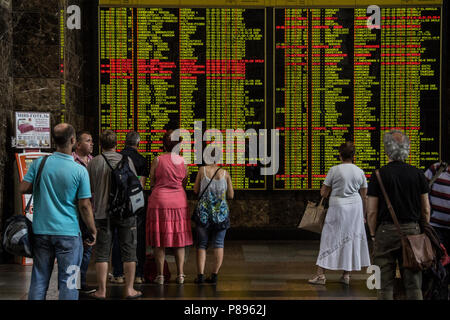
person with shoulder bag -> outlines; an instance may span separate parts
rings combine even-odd
[[[365,201],[367,189],[367,182],[363,171],[352,163],[355,150],[353,142],[345,142],[339,148],[339,153],[341,164],[331,167],[321,189],[321,196],[325,198],[330,197],[329,204],[322,231],[319,254],[317,260],[317,275],[307,282],[316,285],[325,285],[326,281],[324,270],[342,270],[343,272],[340,282],[349,286],[351,271],[358,271],[370,265],[370,260],[368,246],[364,224]]]
[[[410,260],[415,251],[415,240],[420,240],[422,249],[430,249],[429,242],[422,232],[420,222],[428,223],[430,219],[430,206],[428,198],[429,187],[423,172],[404,162],[409,155],[410,145],[409,138],[399,130],[392,130],[385,133],[383,139],[385,152],[389,159],[389,163],[373,173],[369,183],[368,194],[368,224],[372,241],[374,241],[373,264],[379,267],[381,271],[378,299],[383,300],[394,300],[394,285],[397,263],[399,264],[401,276],[405,288],[406,300],[422,300],[422,272],[411,265],[420,264],[420,262]],[[423,269],[428,263],[428,258],[422,256],[423,260]],[[430,252],[424,250],[422,255]]]
[[[216,163],[212,162],[200,168],[195,181],[194,192],[199,195],[198,204],[192,216],[192,220],[196,223],[197,239],[197,266],[198,274],[194,282],[200,284],[205,282],[209,283],[216,284],[218,279],[218,273],[222,264],[224,253],[224,241],[227,229],[230,227],[229,208],[226,199],[231,199],[235,196],[231,178],[228,172],[217,166]],[[213,243],[214,251],[214,264],[211,276],[205,279],[204,274],[206,258],[206,252],[209,242]],[[215,148],[212,152],[212,158],[215,154]]]

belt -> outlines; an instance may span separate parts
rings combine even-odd
[[[418,221],[399,221],[399,224],[411,224],[415,223],[413,224],[417,224],[420,222]],[[382,221],[381,220],[380,225],[392,225],[395,223],[391,221]]]

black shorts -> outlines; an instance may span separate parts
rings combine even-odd
[[[118,232],[119,244],[121,256],[123,262],[137,262],[136,253],[137,237],[136,218],[135,216],[126,218],[120,219],[111,218],[109,229],[107,219],[102,219],[94,220],[97,228],[97,239],[95,249],[96,262],[109,262],[110,259],[112,243],[114,231],[117,227]]]

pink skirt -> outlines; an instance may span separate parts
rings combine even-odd
[[[193,244],[191,225],[189,213],[189,207],[179,208],[152,208],[148,207],[146,225],[146,244],[155,247],[185,247]]]

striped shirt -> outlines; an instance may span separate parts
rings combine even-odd
[[[433,226],[443,228],[450,229],[450,165],[446,171],[442,172],[431,187],[431,191],[429,197],[432,211],[431,215],[430,224]],[[434,163],[425,173],[425,177],[430,181],[439,169],[439,163]]]

